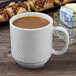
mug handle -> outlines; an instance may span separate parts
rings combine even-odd
[[[57,31],[61,31],[65,33],[66,37],[66,43],[63,49],[59,51],[57,51],[53,49],[52,50],[52,54],[59,55],[60,55],[64,54],[67,50],[69,46],[69,35],[66,29],[65,29],[61,27],[54,27],[53,30],[53,32],[57,30]]]

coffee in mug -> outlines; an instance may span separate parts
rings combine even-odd
[[[45,26],[49,24],[50,22],[50,21],[44,18],[36,16],[27,16],[25,17],[24,17],[17,19],[13,22],[13,26],[14,25],[21,28],[30,29],[40,28]]]

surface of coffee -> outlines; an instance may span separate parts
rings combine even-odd
[[[13,22],[13,26],[14,25],[21,28],[30,29],[40,28],[46,26],[50,23],[50,21],[44,18],[36,16],[25,16],[27,17],[22,17],[18,19],[17,19]]]

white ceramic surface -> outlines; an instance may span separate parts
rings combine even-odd
[[[13,16],[10,20],[10,29],[11,45],[11,50],[13,58],[21,65],[26,67],[27,68],[32,68],[30,67],[35,68],[37,68],[43,66],[48,60],[51,56],[52,54],[59,55],[64,54],[66,51],[69,45],[69,37],[68,33],[64,28],[60,27],[54,27],[53,24],[53,19],[49,16],[45,14],[36,12],[27,12],[29,13],[24,13]],[[50,24],[44,27],[39,28],[35,29],[25,29],[17,27],[12,24],[13,21],[21,17],[25,17],[23,16],[37,16],[45,18],[49,20],[50,22]],[[52,48],[53,38],[53,33],[55,30],[59,30],[65,33],[66,37],[66,43],[64,49],[60,51],[57,51]],[[28,65],[28,66],[26,65],[27,63]]]

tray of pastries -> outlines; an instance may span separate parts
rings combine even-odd
[[[5,2],[1,2],[0,5],[0,26],[2,26],[9,23],[9,19],[13,16],[20,13],[31,12],[31,11],[40,12],[46,11],[47,13],[48,10],[52,10],[58,8],[62,5],[69,2],[76,2],[76,0],[6,0]]]
[[[31,10],[32,9],[35,11],[44,11],[51,10],[55,8],[57,8],[66,3],[71,2],[75,2],[76,0],[28,0]]]

